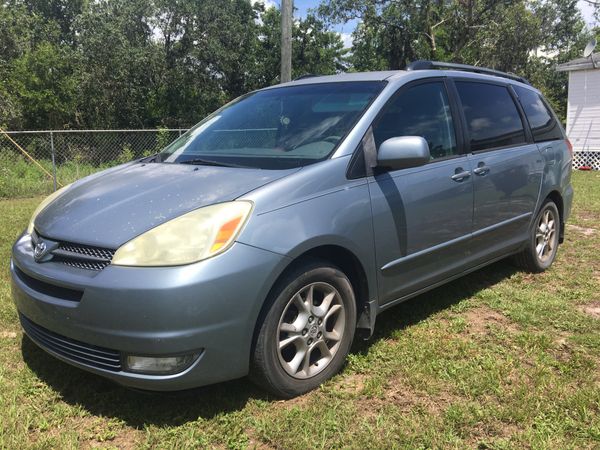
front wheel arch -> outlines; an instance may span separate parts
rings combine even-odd
[[[265,304],[258,320],[250,358],[250,379],[255,383],[278,396],[285,398],[290,398],[315,388],[340,370],[349,351],[355,334],[357,320],[356,301],[354,290],[346,274],[333,264],[327,261],[314,258],[305,258],[290,267],[274,286]],[[281,348],[273,347],[272,337],[279,336],[279,328],[289,306],[296,296],[290,294],[301,288],[298,292],[303,292],[305,283],[312,285],[321,284],[331,286],[341,295],[340,302],[345,305],[345,332],[339,334],[340,339],[332,338],[334,342],[339,340],[340,347],[333,355],[327,366],[299,383],[294,375],[285,374],[286,370],[281,363],[281,357],[287,361],[286,355],[280,355]],[[293,339],[308,340],[308,346],[319,330],[313,326],[315,333],[303,331],[301,337],[296,324],[298,315],[284,320],[286,324],[294,323],[293,329],[284,329],[285,333],[298,334]],[[326,315],[317,337],[327,340],[328,324]],[[322,317],[316,311],[303,319],[310,321]],[[315,307],[321,306],[317,302]],[[295,365],[293,371],[299,367]],[[315,344],[314,348],[320,348]]]
[[[254,325],[251,348],[249,359],[252,359],[260,326],[271,306],[274,291],[285,278],[298,267],[315,260],[328,262],[338,267],[349,279],[355,294],[358,325],[357,329],[363,327],[369,335],[373,330],[375,318],[369,307],[369,285],[366,273],[362,264],[356,255],[346,248],[336,245],[322,245],[308,250],[293,259],[281,272],[276,278],[264,300]]]

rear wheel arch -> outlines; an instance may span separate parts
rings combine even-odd
[[[559,213],[560,221],[559,239],[559,243],[563,243],[564,239],[564,231],[565,226],[564,215],[564,202],[562,196],[558,190],[552,190],[546,197],[542,203],[542,205],[548,200],[553,201],[557,207]]]
[[[530,273],[539,273],[548,269],[552,264],[556,256],[559,244],[560,231],[562,227],[561,222],[562,222],[557,201],[549,195],[544,200],[541,206],[537,211],[533,219],[528,238],[523,248],[520,252],[515,254],[512,258],[518,267]]]

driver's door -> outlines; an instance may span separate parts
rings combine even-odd
[[[460,131],[457,125],[455,107],[450,101],[445,82],[442,78],[416,82],[400,88],[373,125],[373,135],[377,149],[385,139],[400,136],[422,136],[428,141],[432,160],[424,166],[385,172],[377,172],[369,181],[372,208],[380,300],[382,304],[398,299],[463,270],[467,256],[472,224],[473,204],[473,192],[471,171],[468,158],[460,152]]]

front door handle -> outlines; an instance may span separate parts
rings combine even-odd
[[[459,168],[456,172],[451,178],[453,181],[460,182],[470,177],[471,173],[468,171],[460,171],[463,169]]]
[[[479,176],[483,176],[490,172],[490,168],[484,165],[480,165],[482,166],[479,166],[473,170],[473,173]]]

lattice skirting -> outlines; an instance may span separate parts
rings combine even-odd
[[[600,151],[576,151],[573,155],[573,169],[579,169],[583,167],[588,167],[594,170],[600,170]]]

